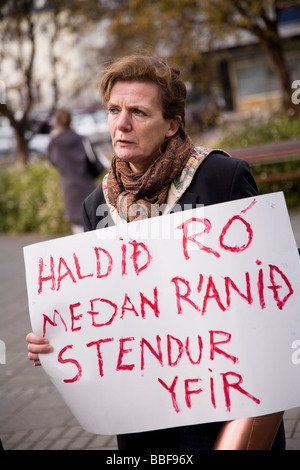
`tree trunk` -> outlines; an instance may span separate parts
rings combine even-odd
[[[254,10],[258,7],[260,7],[258,17],[257,12],[251,16],[250,14],[251,10],[245,7],[245,2],[238,2],[236,6],[238,13],[242,16],[243,20],[250,18],[249,22],[246,28],[257,37],[261,44],[264,48],[272,63],[274,71],[278,79],[282,96],[281,105],[283,111],[289,113],[291,109],[296,110],[291,98],[292,94],[292,83],[290,71],[286,59],[282,44],[282,39],[279,32],[279,8],[276,4],[276,2],[269,3],[269,9],[267,3],[261,2],[253,2]]]
[[[21,121],[17,121],[12,111],[8,108],[6,104],[0,104],[0,115],[7,117],[9,121],[11,126],[14,130],[16,142],[16,151],[17,159],[21,164],[26,164],[28,159],[28,143],[25,137],[26,124],[26,118],[22,117]]]
[[[282,41],[279,32],[279,28],[278,11],[275,19],[268,18],[264,16],[265,27],[262,28],[252,23],[250,30],[256,35],[271,61],[276,76],[279,82],[281,93],[281,106],[283,111],[288,113],[293,108],[295,112],[295,106],[292,102],[291,95],[292,97],[292,84],[291,75],[283,48]]]
[[[24,137],[24,136],[23,132],[19,129],[14,128],[16,141],[16,149],[17,159],[21,164],[26,165],[28,161],[28,143]]]
[[[264,43],[265,48],[272,62],[274,69],[276,75],[278,79],[282,96],[281,102],[283,111],[288,112],[292,109],[296,110],[294,105],[291,98],[292,94],[292,81],[290,71],[281,46],[280,41],[269,40]]]

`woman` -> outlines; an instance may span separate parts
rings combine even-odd
[[[71,120],[71,115],[67,110],[61,109],[56,112],[55,117],[55,129],[53,132],[48,151],[50,162],[59,169],[61,187],[66,216],[71,225],[72,233],[78,233],[83,232],[82,207],[83,200],[95,189],[94,181],[89,165],[82,138],[70,128]]]
[[[171,212],[175,208],[194,207],[198,204],[208,205],[256,195],[257,189],[247,163],[230,157],[225,152],[195,147],[185,131],[185,111],[186,89],[177,70],[159,58],[144,56],[130,56],[119,60],[104,71],[101,83],[101,91],[108,110],[108,120],[115,154],[109,173],[102,183],[84,202],[84,223],[87,231],[113,224],[120,223]],[[217,448],[270,448],[274,439],[273,448],[284,449],[284,433],[281,421],[282,414],[271,415],[271,424],[268,417],[233,421],[229,423],[212,423],[118,436],[118,442],[120,450],[189,451]],[[27,338],[29,345],[29,358],[39,364],[38,354],[47,352],[52,349],[47,340],[31,333]],[[269,442],[258,445],[255,439],[258,434],[252,430],[262,422],[268,424],[263,429],[263,436],[271,435]],[[233,434],[225,430],[233,424]]]

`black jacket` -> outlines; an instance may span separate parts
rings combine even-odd
[[[84,200],[95,188],[93,177],[90,170],[88,161],[82,141],[82,138],[71,129],[66,129],[51,139],[48,150],[50,162],[58,169],[60,176],[60,184],[62,192],[66,217],[73,224],[82,225],[82,216],[81,207]]]
[[[247,162],[233,158],[214,150],[204,161],[198,169],[189,187],[177,203],[183,209],[186,204],[191,208],[201,204],[210,205],[257,195],[257,188]],[[138,451],[160,451],[164,452],[169,451],[177,452],[182,451],[211,450],[221,428],[222,423],[217,422],[204,424],[180,427],[169,429],[124,435],[118,436],[119,450]],[[86,231],[114,224],[109,216],[101,185],[84,201],[84,222]],[[284,449],[285,443],[283,424],[281,425],[273,445],[273,449]]]

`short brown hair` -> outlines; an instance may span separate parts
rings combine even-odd
[[[157,84],[161,93],[162,109],[164,119],[176,119],[179,115],[181,118],[181,125],[184,129],[185,121],[186,87],[180,76],[180,71],[175,67],[168,64],[166,60],[155,56],[147,55],[130,55],[122,58],[105,67],[102,71],[102,76],[100,84],[100,88],[103,99],[106,104],[109,101],[112,88],[117,81],[148,81]]]
[[[68,110],[64,109],[60,109],[55,112],[55,117],[57,122],[59,126],[66,129],[70,127],[71,121],[71,114]]]

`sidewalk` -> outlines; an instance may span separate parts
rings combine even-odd
[[[41,367],[35,367],[27,358],[25,335],[31,330],[29,319],[22,247],[34,243],[45,240],[46,237],[34,235],[10,236],[0,235],[0,253],[1,259],[0,286],[1,303],[0,326],[0,339],[6,344],[6,364],[0,364],[0,436],[4,449],[19,450],[93,450],[113,450],[117,449],[115,436],[98,436],[85,432],[77,422],[44,372]],[[288,450],[300,450],[300,408],[286,411],[285,418],[285,424]],[[291,219],[297,244],[300,248],[300,212],[291,213]]]
[[[41,367],[35,367],[27,358],[27,344],[25,340],[26,335],[31,329],[29,318],[22,247],[46,239],[46,237],[31,235],[14,236],[10,237],[2,235],[0,239],[1,266],[0,281],[1,310],[0,321],[0,339],[6,343],[6,364],[0,364],[0,436],[4,449],[36,450],[55,449],[116,449],[116,437],[106,436],[97,436],[85,432],[77,422],[46,375]]]

